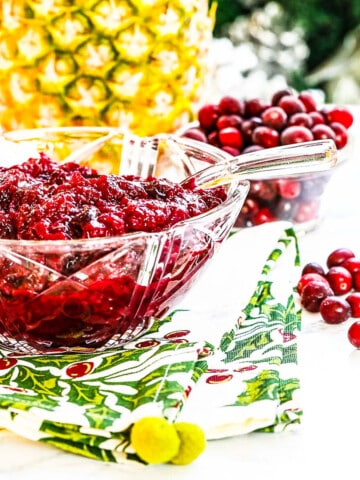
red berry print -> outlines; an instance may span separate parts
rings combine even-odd
[[[13,358],[8,358],[2,357],[4,358],[0,358],[0,370],[5,370],[9,369],[15,365],[17,364],[17,359]]]
[[[92,371],[94,367],[94,363],[90,361],[85,361],[87,362],[80,362],[74,363],[68,366],[66,370],[66,373],[69,377],[76,378],[82,377],[88,374]]]
[[[230,381],[233,377],[233,375],[229,374],[217,374],[209,376],[206,380],[206,383],[211,384],[215,384],[224,383]]]

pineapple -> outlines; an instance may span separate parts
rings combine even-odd
[[[120,126],[140,135],[150,135],[162,132],[171,132],[193,118],[203,98],[208,71],[208,54],[214,21],[214,10],[209,8],[206,0],[2,0],[0,14],[0,130],[4,131],[22,128],[79,125]]]

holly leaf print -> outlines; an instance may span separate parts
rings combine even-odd
[[[279,392],[279,373],[274,370],[264,370],[259,374],[253,378],[244,382],[246,386],[244,392],[240,394],[237,398],[235,405],[239,405],[246,406],[254,402],[266,399],[273,400],[277,399]]]

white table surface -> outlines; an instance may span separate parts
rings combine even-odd
[[[217,479],[226,474],[235,478],[256,480],[265,479],[339,479],[343,480],[359,478],[360,452],[358,436],[360,429],[360,351],[353,348],[347,340],[347,330],[353,319],[341,325],[327,326],[316,314],[303,317],[302,333],[299,338],[299,360],[302,402],[304,413],[301,424],[296,430],[273,434],[256,433],[220,440],[208,442],[206,451],[191,465],[184,467],[164,465],[139,468],[113,464],[106,464],[62,451],[56,448],[27,440],[6,431],[0,431],[0,480],[84,479],[89,480],[132,480],[137,479],[158,480]],[[350,247],[360,257],[360,107],[353,109],[357,116],[352,132],[356,142],[352,158],[336,173],[336,184],[332,181],[327,191],[327,215],[317,229],[299,238],[302,262],[316,261],[324,264],[328,253],[339,247]]]

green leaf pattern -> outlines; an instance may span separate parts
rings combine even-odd
[[[86,457],[111,462],[142,462],[132,450],[129,441],[129,433],[132,423],[142,416],[163,415],[172,422],[181,417],[184,404],[191,405],[192,391],[204,389],[204,402],[219,386],[214,382],[231,378],[231,387],[225,401],[219,403],[220,408],[252,415],[251,406],[271,403],[274,407],[274,416],[260,428],[264,431],[279,431],[299,422],[302,413],[294,399],[299,386],[297,375],[297,333],[300,329],[301,317],[293,299],[293,287],[284,288],[281,296],[273,291],[276,283],[273,278],[276,264],[287,251],[292,267],[300,264],[295,232],[290,228],[285,231],[268,258],[255,291],[243,312],[241,321],[220,336],[218,345],[212,345],[205,341],[188,341],[185,331],[174,337],[174,325],[181,325],[182,315],[192,315],[189,311],[175,310],[161,321],[156,321],[148,333],[125,347],[94,354],[74,354],[47,356],[27,356],[17,357],[5,351],[1,352],[0,383],[0,427],[11,429],[28,437]]]

